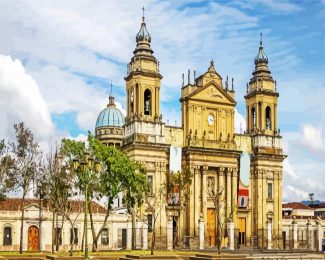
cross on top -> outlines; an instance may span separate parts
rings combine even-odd
[[[261,31],[260,36],[260,45],[262,45],[262,43],[263,33]]]
[[[145,9],[146,10],[144,7],[144,5],[142,9],[143,13],[142,20],[144,21],[145,20],[144,13]]]

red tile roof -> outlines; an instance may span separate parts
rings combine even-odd
[[[287,203],[282,205],[283,210],[285,208],[298,209],[302,209],[313,210],[312,208],[302,203],[298,202],[290,202],[292,203]]]
[[[0,201],[0,211],[18,211],[21,209],[22,205],[22,199],[18,198],[8,198]],[[78,200],[71,200],[72,207],[72,211],[74,212],[78,212],[79,210],[83,211],[84,203],[84,201]],[[95,213],[99,213],[106,214],[106,209],[102,206],[95,202],[91,203],[92,208],[92,212]],[[39,200],[37,199],[25,199],[25,207],[30,205],[33,204],[39,205]],[[50,204],[47,200],[42,200],[42,207],[46,208],[50,208]]]

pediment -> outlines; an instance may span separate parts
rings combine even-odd
[[[25,205],[25,210],[32,211],[38,211],[39,209],[39,205],[35,204],[37,203],[33,203],[31,204],[30,204],[26,206]]]
[[[204,86],[199,88],[190,95],[191,100],[192,99],[201,100],[205,102],[207,101],[209,102],[226,104],[235,106],[236,102],[224,89],[219,86],[214,82],[210,82],[210,83]]]

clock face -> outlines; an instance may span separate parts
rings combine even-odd
[[[209,125],[213,125],[214,121],[214,118],[212,114],[211,113],[208,117],[208,123]]]

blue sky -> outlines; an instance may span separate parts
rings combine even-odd
[[[123,77],[135,46],[135,36],[140,27],[142,13],[141,8],[145,5],[147,27],[152,37],[152,47],[159,61],[162,75],[161,98],[163,118],[171,124],[180,124],[180,111],[179,96],[181,84],[181,74],[190,69],[199,75],[207,70],[210,60],[214,60],[216,69],[223,78],[234,77],[238,112],[243,116],[236,117],[238,125],[245,117],[245,101],[243,97],[254,66],[253,61],[259,46],[259,33],[263,32],[263,42],[273,77],[277,80],[279,93],[279,122],[285,151],[289,156],[284,165],[284,200],[299,200],[308,198],[308,192],[314,192],[316,198],[325,200],[325,188],[322,181],[325,176],[325,146],[324,128],[325,124],[325,17],[325,0],[299,1],[260,0],[244,1],[201,1],[197,0],[183,1],[75,1],[10,1],[0,0],[0,119],[2,123],[0,138],[11,136],[13,123],[23,120],[33,129],[42,144],[46,145],[67,136],[81,138],[89,130],[93,131],[97,115],[107,105],[111,79],[114,86],[113,91],[119,107],[125,109],[125,85]]]

